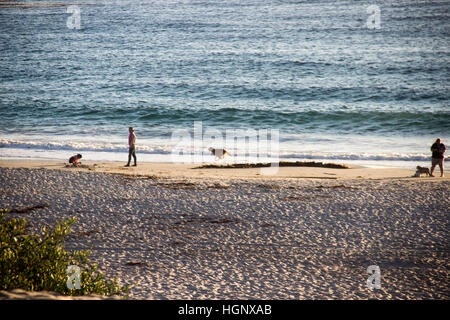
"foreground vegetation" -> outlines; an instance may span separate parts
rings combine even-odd
[[[70,232],[70,225],[75,222],[75,218],[60,221],[53,229],[42,228],[42,235],[30,234],[28,230],[28,222],[24,219],[19,219],[8,217],[9,209],[0,209],[0,290],[22,289],[29,291],[50,291],[66,295],[79,296],[93,294],[110,296],[115,295],[125,295],[131,287],[122,287],[118,284],[117,279],[111,280],[105,279],[105,275],[97,271],[98,265],[89,261],[90,251],[67,251],[64,247],[64,239]],[[68,281],[74,284],[73,279],[69,279],[68,268],[71,264],[80,267],[80,273],[79,290],[73,285],[68,285]]]

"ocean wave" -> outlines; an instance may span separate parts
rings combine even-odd
[[[3,139],[0,142],[0,148],[17,148],[22,149],[45,150],[62,151],[83,152],[128,152],[128,146],[124,144],[94,144],[84,143],[56,142],[22,141],[18,141]],[[160,146],[148,146],[142,145],[138,148],[140,153],[155,154],[171,154],[171,148]]]
[[[320,160],[329,160],[352,161],[421,161],[419,162],[428,161],[431,159],[429,155],[423,154],[396,154],[382,153],[378,154],[358,153],[321,153],[323,154],[315,153],[291,153],[289,154],[284,154],[279,156],[280,159],[295,159]]]
[[[311,152],[299,151],[272,153],[269,152],[263,157],[246,147],[238,148],[232,152],[233,157],[236,161],[262,158],[271,159],[295,159],[302,160],[347,161],[417,161],[422,162],[430,160],[430,154],[414,153],[368,153],[336,152]],[[124,153],[128,151],[127,145],[100,144],[44,142],[20,141],[14,140],[2,139],[0,142],[0,148],[4,149],[3,156],[8,156],[6,149],[18,149],[34,151],[39,150],[55,151],[86,152],[94,153],[99,152],[120,153]],[[194,151],[206,155],[210,154],[206,147],[195,150],[191,149],[176,149],[172,146],[168,144],[163,146],[158,146],[138,145],[138,153],[152,155],[170,155],[174,153],[180,152],[185,155],[193,155]]]
[[[55,127],[55,123],[66,125],[64,129],[69,135],[71,130],[78,132],[84,128],[96,128],[101,129],[106,125],[110,131],[112,126],[126,126],[125,120],[131,120],[142,128],[156,129],[163,134],[171,133],[166,130],[182,126],[191,125],[193,121],[202,121],[207,125],[216,126],[219,122],[221,127],[235,128],[244,126],[254,128],[281,128],[295,131],[333,129],[357,133],[392,132],[420,132],[432,134],[450,131],[450,111],[430,109],[434,111],[418,110],[414,107],[383,110],[372,104],[370,111],[367,107],[339,106],[335,105],[319,107],[315,104],[294,108],[281,106],[269,108],[264,106],[258,107],[189,107],[185,108],[146,106],[142,104],[132,108],[108,110],[97,109],[87,106],[80,106],[72,108],[49,108],[32,115],[32,110],[39,110],[34,108],[23,108],[5,107],[2,117],[9,120],[0,131],[8,131],[10,126],[23,126],[44,128]],[[18,114],[22,115],[19,120]]]
[[[138,120],[145,124],[164,119],[186,123],[202,119],[206,125],[215,125],[219,123],[223,126],[247,125],[251,127],[268,127],[302,131],[307,130],[322,130],[331,129],[339,131],[348,131],[356,133],[393,132],[425,132],[432,134],[450,131],[450,113],[437,113],[431,112],[367,110],[363,111],[341,110],[320,110],[298,111],[269,109],[244,109],[238,108],[206,109],[197,110],[193,109],[178,110],[151,108],[142,112]]]

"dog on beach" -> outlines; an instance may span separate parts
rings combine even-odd
[[[222,148],[223,149],[217,149],[210,147],[208,150],[215,156],[215,160],[220,159],[224,159],[225,156],[231,156],[231,154],[226,151],[226,150]]]
[[[415,177],[419,177],[423,174],[425,174],[429,176],[431,176],[431,174],[429,168],[418,166],[416,168],[417,170],[414,176]]]

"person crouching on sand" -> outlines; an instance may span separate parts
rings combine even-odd
[[[82,158],[82,155],[80,154],[76,154],[78,155],[75,155],[69,158],[69,163],[72,164],[74,165],[72,166],[78,166],[76,165],[80,164],[82,163],[78,161]]]
[[[125,167],[129,167],[130,166],[131,158],[132,156],[134,159],[134,165],[132,166],[137,166],[136,153],[136,145],[135,147],[136,139],[136,135],[135,135],[133,127],[129,127],[129,136],[128,141],[129,147],[128,162],[126,166],[125,164]]]
[[[441,177],[444,177],[444,167],[443,169],[444,155],[446,149],[445,145],[442,143],[440,138],[439,137],[431,147],[432,155],[432,164],[430,172],[430,174],[433,178],[433,172],[437,164],[439,166],[441,173]]]

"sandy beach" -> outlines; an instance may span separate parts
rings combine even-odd
[[[118,278],[121,284],[136,285],[130,292],[130,299],[449,299],[449,218],[450,172],[445,178],[413,177],[415,170],[354,168],[346,169],[296,167],[281,167],[276,175],[263,175],[259,168],[243,169],[198,169],[196,164],[144,163],[135,168],[123,168],[124,163],[106,162],[84,162],[81,168],[66,167],[62,161],[8,161],[0,160],[0,207],[11,210],[39,206],[26,213],[9,213],[14,217],[25,217],[37,232],[42,226],[52,226],[60,219],[72,217],[78,218],[66,243],[67,249],[91,249],[91,258],[108,278]],[[379,266],[381,273],[381,289],[367,289],[367,268],[371,265]]]

